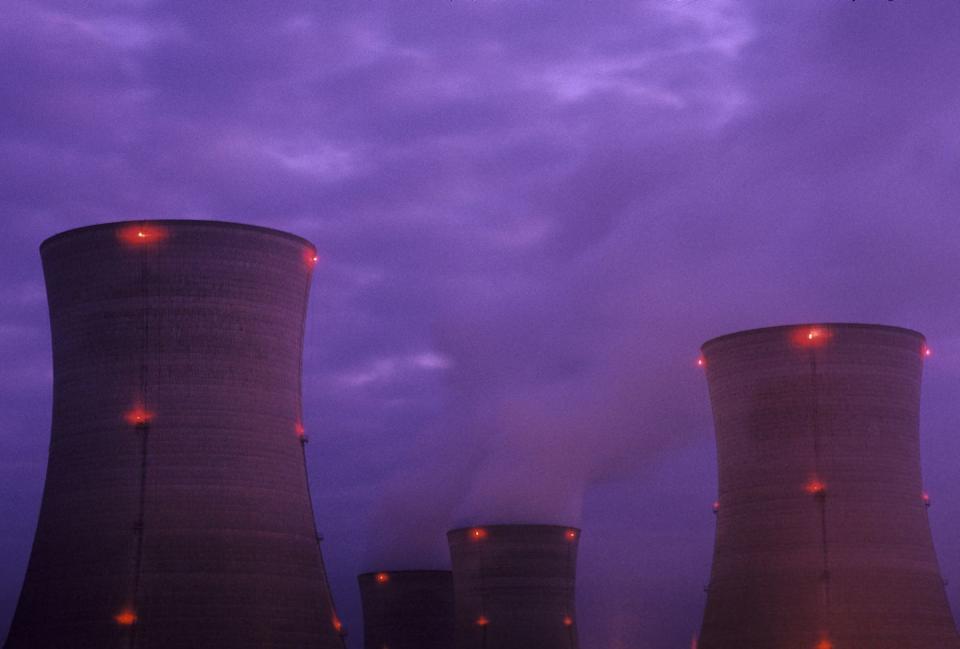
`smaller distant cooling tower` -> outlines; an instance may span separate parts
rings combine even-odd
[[[456,620],[456,649],[578,649],[575,608],[575,571],[580,529],[549,525],[489,525],[448,531],[448,541],[452,558]]]
[[[362,574],[358,576],[364,616],[364,649],[452,649],[454,638],[454,609],[452,573],[448,571],[432,570],[404,570]]]

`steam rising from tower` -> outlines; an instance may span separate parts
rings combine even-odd
[[[202,220],[97,225],[61,233],[41,245],[50,311],[54,369],[54,399],[49,462],[40,517],[26,578],[7,642],[6,649],[62,649],[66,647],[195,649],[218,648],[339,648],[343,645],[326,580],[305,472],[300,386],[302,342],[314,247],[302,238],[263,228]]]
[[[714,415],[719,461],[719,491],[715,553],[699,647],[703,649],[738,649],[756,647],[811,649],[957,649],[960,645],[945,595],[930,533],[921,478],[918,441],[921,371],[926,348],[923,336],[911,330],[875,325],[833,324],[766,328],[732,334],[708,341],[702,348]]]
[[[453,569],[456,616],[456,649],[578,649],[575,607],[575,578],[577,551],[580,534],[579,529],[549,525],[491,525],[453,530],[447,533]]]

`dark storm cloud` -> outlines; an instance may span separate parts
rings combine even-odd
[[[726,2],[715,0],[583,3],[519,2],[179,2],[13,2],[0,25],[0,203],[4,211],[0,464],[3,621],[11,614],[38,507],[49,413],[49,342],[36,244],[68,226],[125,218],[223,218],[280,227],[314,239],[322,250],[308,323],[304,386],[312,479],[335,595],[351,628],[360,628],[354,576],[360,569],[446,563],[443,533],[450,524],[528,518],[583,525],[580,612],[584,649],[687,646],[699,622],[710,557],[715,473],[707,393],[694,362],[703,339],[738,328],[802,320],[865,320],[916,327],[928,334],[936,353],[925,378],[924,455],[934,529],[945,575],[957,572],[960,490],[945,459],[960,450],[953,436],[960,336],[956,331],[958,165],[957,86],[952,82],[960,8],[955,2]]]

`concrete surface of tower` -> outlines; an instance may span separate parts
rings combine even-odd
[[[960,645],[945,593],[930,533],[919,459],[919,412],[922,363],[927,350],[922,334],[897,327],[856,324],[818,324],[767,328],[730,334],[709,341],[701,348],[715,421],[719,468],[719,493],[714,558],[699,649],[957,649]]]
[[[454,530],[447,533],[453,569],[456,625],[455,649],[578,649],[578,643],[575,607],[575,572],[580,531],[575,528],[550,525],[488,525]]]
[[[454,608],[452,575],[450,571],[432,570],[400,570],[362,574],[358,576],[363,611],[364,629],[364,649],[452,649],[454,638]]]
[[[316,251],[311,243],[286,233],[248,225],[200,221],[153,221],[96,225],[60,233],[41,244],[50,311],[54,374],[53,418],[46,482],[34,546],[5,649],[148,649],[340,648],[344,646],[324,572],[306,476],[300,390],[302,349],[307,299]]]

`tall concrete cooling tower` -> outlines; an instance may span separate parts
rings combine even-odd
[[[452,561],[456,617],[456,649],[578,649],[575,607],[575,570],[580,531],[575,528],[546,525],[490,525],[479,527],[456,529],[447,533]]]
[[[711,649],[957,649],[960,644],[949,609],[931,537],[921,479],[918,427],[922,363],[927,350],[922,334],[897,327],[857,324],[819,324],[767,328],[731,334],[708,341],[701,347],[714,415],[719,465],[719,495],[715,551],[699,648]]]
[[[448,571],[430,570],[401,570],[395,571],[361,574],[358,578],[363,608],[365,649],[452,649],[454,640],[454,606],[452,573]]]
[[[305,471],[300,384],[305,314],[315,249],[309,242],[282,232],[246,225],[199,221],[100,224],[55,235],[41,245],[50,311],[54,375],[53,417],[46,482],[36,535],[22,591],[6,644],[7,649],[155,649],[339,648],[343,645],[324,570]]]

